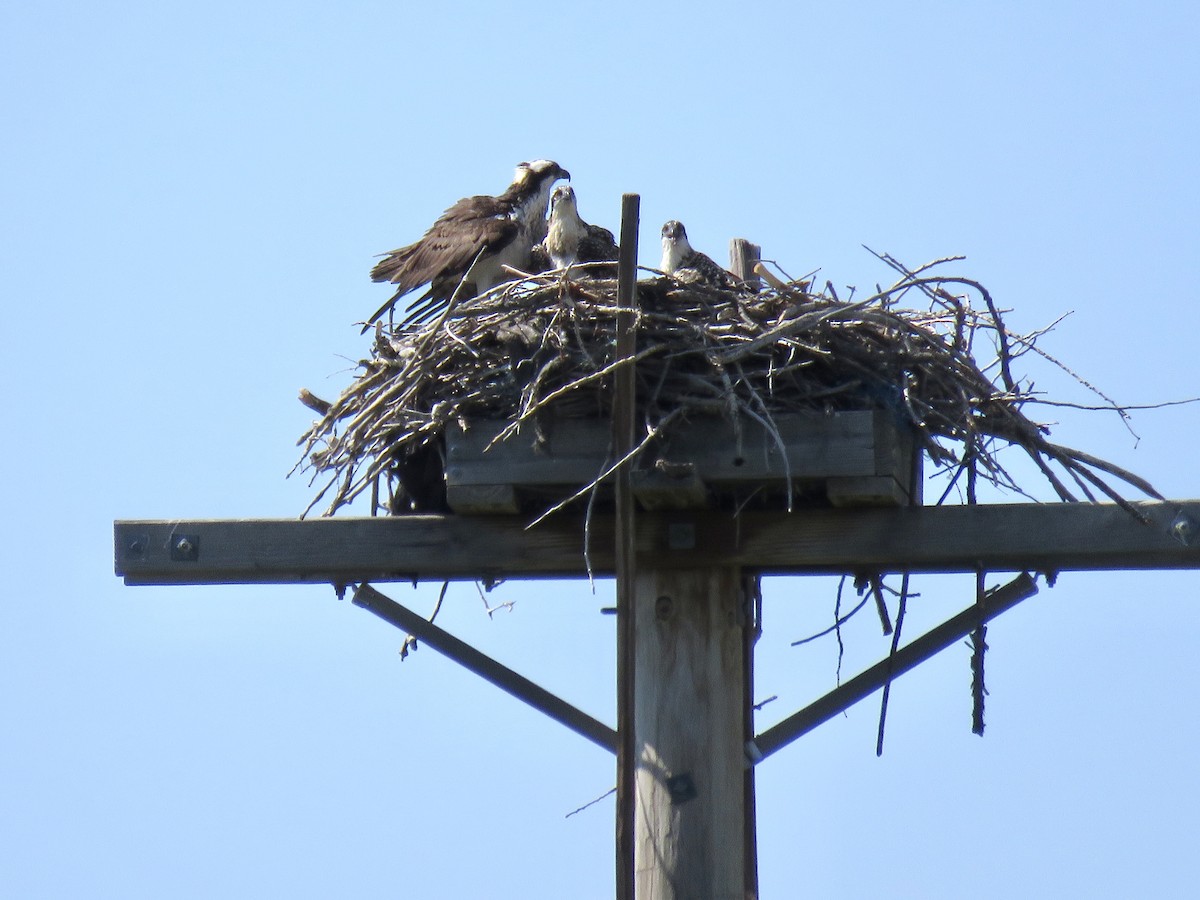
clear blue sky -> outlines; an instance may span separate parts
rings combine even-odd
[[[615,228],[622,191],[642,193],[643,260],[654,263],[660,222],[679,217],[697,246],[720,258],[730,236],[749,236],[795,275],[817,268],[839,286],[888,280],[862,243],[913,263],[962,252],[961,273],[985,282],[1022,331],[1074,312],[1042,345],[1124,404],[1197,397],[1200,13],[1192,2],[647,4],[126,3],[41,1],[0,9],[0,283],[8,425],[0,644],[0,877],[9,897],[611,897],[613,801],[564,817],[614,784],[613,759],[425,649],[401,664],[399,633],[320,587],[125,588],[112,574],[113,518],[293,516],[309,501],[306,482],[286,478],[311,415],[294,399],[299,387],[334,396],[368,346],[355,326],[386,294],[366,277],[375,255],[413,239],[456,198],[503,189],[517,160],[550,156],[572,170],[583,216]],[[1070,575],[992,624],[987,737],[970,735],[969,650],[955,647],[895,685],[885,756],[874,757],[875,698],[767,761],[759,771],[759,861],[764,898],[1192,897],[1200,800],[1196,761],[1197,574]],[[494,596],[516,607],[489,620],[472,584],[453,586],[442,624],[610,723],[614,715],[612,585],[512,584]],[[788,646],[833,619],[834,581],[770,581],[758,677],[763,729],[834,685],[836,645]],[[1198,497],[1196,406],[1138,413],[1135,439],[1111,414],[1054,412],[1056,438],[1135,469],[1170,497]],[[921,579],[905,630],[913,636],[970,601],[970,578]],[[887,651],[876,622],[864,616],[846,630],[848,676]],[[1047,366],[1030,370],[1055,398],[1084,401],[1089,396]],[[437,586],[394,589],[414,609],[430,609]]]

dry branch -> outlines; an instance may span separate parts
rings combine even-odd
[[[768,286],[759,293],[729,292],[698,284],[682,284],[660,273],[639,283],[637,385],[641,448],[680,421],[713,415],[756,420],[772,434],[772,416],[794,412],[884,408],[909,425],[930,462],[952,474],[963,468],[1003,489],[1024,493],[996,457],[1003,446],[1022,447],[1061,499],[1093,496],[1093,490],[1127,506],[1117,484],[1157,497],[1153,487],[1130,472],[1088,454],[1048,441],[1049,427],[1026,417],[1023,407],[1044,400],[1013,373],[1013,362],[1032,349],[1045,329],[1024,336],[1007,330],[995,301],[977,280],[938,273],[959,258],[939,259],[911,271],[889,256],[875,254],[900,275],[895,283],[862,300],[840,302],[830,285],[815,294],[806,282],[784,282],[758,265]],[[542,418],[608,418],[611,414],[611,385],[615,370],[616,281],[581,278],[575,270],[528,276],[453,306],[434,322],[403,328],[377,327],[371,357],[361,362],[354,382],[324,411],[301,440],[304,456],[298,465],[325,485],[312,504],[325,501],[328,515],[374,489],[380,509],[392,513],[438,506],[446,423],[488,418],[537,429]],[[915,309],[898,306],[915,298],[922,300]],[[1104,408],[1126,412],[1111,402]]]

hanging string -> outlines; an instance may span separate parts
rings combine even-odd
[[[981,737],[984,733],[984,710],[986,691],[984,675],[984,661],[987,648],[986,637],[986,626],[983,621],[985,590],[985,572],[980,568],[976,573],[975,586],[976,604],[980,614],[980,623],[971,634],[970,641],[972,649],[971,663],[972,683],[972,732]],[[968,443],[968,459],[964,461],[969,467],[967,473],[967,501],[969,505],[977,504],[976,487],[977,475],[976,466],[978,451],[978,436],[973,434]]]
[[[984,660],[987,647],[986,638],[987,626],[981,622],[971,634],[972,655],[971,659],[973,708],[972,713],[972,732],[981,737],[984,733],[984,699],[987,693],[984,676]],[[976,603],[982,618],[983,604],[985,593],[984,583],[985,575],[981,569],[976,575]]]
[[[891,685],[891,673],[892,662],[898,649],[902,627],[905,615],[908,596],[909,575],[906,571],[902,577],[898,607],[889,656],[887,678],[883,686],[878,730],[876,751],[877,757],[882,756],[886,717]]]

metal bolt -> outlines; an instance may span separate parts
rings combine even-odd
[[[1172,523],[1171,528],[1171,533],[1175,539],[1185,546],[1190,546],[1196,535],[1197,526],[1195,521],[1184,512],[1180,512]]]
[[[667,541],[669,550],[691,550],[696,548],[696,530],[694,522],[670,522],[668,526]]]
[[[698,796],[697,788],[690,772],[685,772],[669,777],[666,782],[667,789],[672,803],[679,804],[694,799]]]
[[[172,561],[186,561],[193,562],[199,560],[199,536],[194,534],[172,536],[170,544],[170,557]]]
[[[670,619],[673,611],[673,602],[670,596],[663,595],[656,598],[655,612],[656,618],[660,621],[666,621]]]

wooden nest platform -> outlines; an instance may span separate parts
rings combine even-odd
[[[301,439],[304,454],[297,468],[310,472],[319,491],[309,508],[329,515],[365,496],[375,511],[548,512],[570,505],[605,503],[617,466],[631,465],[635,494],[643,507],[709,506],[738,510],[750,504],[920,503],[921,458],[948,475],[941,502],[956,492],[972,503],[978,478],[1025,495],[996,455],[1005,445],[1022,448],[1062,501],[1110,499],[1133,511],[1115,485],[1160,498],[1147,482],[1109,462],[1049,441],[1049,428],[1028,418],[1023,409],[1037,398],[1013,373],[1014,362],[1035,348],[1038,336],[1009,333],[989,293],[976,281],[942,273],[958,256],[909,270],[890,257],[878,256],[898,275],[892,285],[860,299],[769,276],[762,290],[725,291],[660,275],[638,282],[636,332],[637,444],[629,458],[614,460],[609,439],[614,371],[617,306],[615,281],[589,278],[584,267],[521,278],[446,311],[434,321],[405,328],[377,327],[371,357],[362,361],[352,384],[332,403],[301,395],[321,416]]]

